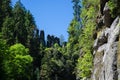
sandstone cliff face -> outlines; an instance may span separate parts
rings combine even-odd
[[[95,39],[94,48],[94,54],[93,52],[94,58],[94,62],[93,60],[94,65],[93,69],[92,80],[120,80],[120,36],[119,38],[120,34],[120,19],[119,15],[112,23],[112,20],[109,12],[109,8],[107,6],[107,1],[103,11],[104,15],[102,16],[103,22],[105,27],[98,31],[100,32],[97,32],[97,38]]]

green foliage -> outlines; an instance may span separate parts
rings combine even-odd
[[[40,45],[41,43],[44,47],[45,45],[45,38],[44,31],[42,29],[40,32]]]
[[[47,47],[53,47],[55,43],[56,45],[56,42],[59,46],[60,44],[60,39],[59,38],[54,36],[55,35],[50,36],[52,35],[47,35]]]
[[[13,30],[14,25],[14,21],[12,17],[9,17],[7,16],[4,21],[2,29],[2,34],[3,34],[2,38],[6,40],[8,44],[13,44],[15,40],[14,39],[14,33],[13,35],[14,29]]]
[[[7,17],[5,16],[9,16],[9,18],[12,14],[11,0],[1,0],[0,3],[0,31],[1,33],[3,23],[5,18]]]
[[[28,54],[28,50],[27,48],[26,50],[24,46],[20,44],[15,44],[17,45],[11,46],[9,51],[11,52],[11,55],[24,55]]]
[[[116,6],[116,4],[114,2],[110,1],[109,0],[108,5],[111,11],[113,11]]]
[[[24,36],[26,33],[26,42],[24,42],[25,45],[30,48],[31,44],[32,43],[30,43],[33,38],[34,34],[34,33],[36,26],[33,15],[29,12],[31,11],[25,11],[25,13],[24,20],[25,18],[24,23],[25,31],[27,32],[24,32]]]
[[[5,71],[3,65],[4,67],[4,61],[6,58],[8,50],[8,45],[7,47],[6,41],[1,39],[1,32],[0,34],[0,76],[1,80],[5,80],[6,78]]]
[[[75,73],[75,69],[77,61],[77,60],[79,57],[79,43],[78,39],[79,41],[79,36],[81,33],[81,28],[79,22],[77,20],[73,19],[71,22],[69,27],[68,28],[69,37],[68,40],[66,48],[67,48],[66,51],[65,53],[64,51],[65,56],[64,54],[65,58],[65,68],[67,69],[66,74],[67,72],[70,77],[71,75],[71,80],[74,80],[76,78]]]
[[[96,24],[95,23],[95,19],[97,15],[98,9],[99,11],[99,6],[96,4],[100,1],[92,0],[88,0],[87,2],[83,1],[84,4],[83,7],[81,15],[81,17],[83,20],[83,22],[82,22],[84,26],[83,31],[82,29],[82,34],[80,34],[79,39],[80,56],[80,58],[78,59],[77,68],[76,66],[77,72],[77,77],[82,78],[88,78],[90,77],[93,64],[92,63],[93,59],[92,54],[92,48],[94,39],[93,38],[93,32],[95,29]],[[89,7],[86,6],[90,5],[89,6]]]
[[[120,15],[120,9],[119,4],[120,6],[120,1],[118,0],[113,1],[115,0],[109,0],[108,3],[108,5],[110,9],[111,16],[114,18],[118,15]]]
[[[115,18],[116,16],[114,12],[114,11],[116,12],[118,11],[115,11],[116,6],[117,8],[117,4],[115,4],[115,2],[113,0],[111,1],[112,0],[108,1],[108,4],[110,11],[112,17]]]
[[[6,78],[9,79],[17,80],[15,79],[19,80],[26,79],[30,80],[31,73],[30,75],[30,73],[31,69],[30,71],[31,63],[33,60],[31,56],[29,55],[28,54],[28,49],[27,49],[21,44],[16,44],[12,46],[9,48],[9,54],[8,52],[7,57],[4,61],[4,68],[8,77]]]
[[[3,39],[4,39],[6,40],[8,44],[13,45],[14,43],[18,43],[18,42],[23,44],[24,45],[28,47],[30,47],[30,41],[33,37],[34,36],[35,24],[34,19],[30,12],[26,10],[20,1],[18,1],[15,5],[15,7],[13,9],[11,14],[13,15],[11,16],[6,16],[3,23],[2,28]]]
[[[67,49],[65,53],[64,52],[65,56],[64,54],[65,58],[65,68],[67,69],[66,74],[67,72],[70,77],[71,75],[71,79],[74,80],[76,78],[75,73],[75,69],[77,61],[77,60],[79,57],[79,40],[78,42],[79,38],[80,33],[81,35],[82,26],[83,28],[82,24],[80,14],[81,16],[81,0],[72,0],[73,4],[74,13],[74,17],[70,24],[69,28],[68,26],[68,31],[69,35],[68,42],[66,47]]]
[[[87,51],[87,52],[83,57],[78,59],[78,65],[77,66],[78,72],[77,76],[79,76],[81,78],[85,78],[90,77],[93,64],[92,66],[92,64],[93,58],[90,51]],[[89,52],[89,53],[88,54],[88,52]]]
[[[81,46],[80,53],[81,51],[81,56],[79,60],[78,59],[77,70],[79,71],[77,75],[82,78],[86,77],[90,77],[90,75],[92,67],[92,55],[91,51],[92,53],[92,48],[91,48],[93,44],[94,39],[93,41],[92,37],[92,33],[94,29],[93,27],[95,26],[90,25],[86,25],[86,28],[84,28],[83,33],[80,37],[79,42],[80,48]]]
[[[42,64],[41,69],[42,67],[41,72],[41,77],[43,80],[47,79],[48,80],[54,80],[55,79],[55,75],[59,75],[60,74],[63,67],[63,63],[61,59],[62,57],[62,55],[58,49],[59,49],[59,45],[57,43],[56,45],[55,43],[54,48],[46,48],[45,50],[45,54],[42,60]]]
[[[81,21],[80,17],[81,11],[81,0],[72,0],[72,2],[74,5],[73,4],[74,14],[73,12],[75,20],[79,22]]]
[[[26,27],[24,26],[25,22],[24,15],[25,17],[25,11],[26,11],[24,7],[23,6],[19,0],[15,5],[15,7],[13,9],[13,14],[15,15],[13,15],[15,23],[14,26],[15,24],[14,29],[14,35],[16,40],[15,43],[21,43],[25,45],[24,43],[25,43],[27,39],[27,35],[24,34],[27,34]]]

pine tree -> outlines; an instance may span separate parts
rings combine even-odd
[[[70,73],[67,75],[70,75],[72,79],[75,79],[76,77],[74,71],[75,73],[75,69],[77,61],[77,60],[79,57],[79,43],[78,38],[79,40],[79,35],[81,34],[82,28],[81,17],[80,19],[81,11],[81,1],[79,0],[72,0],[73,4],[74,13],[74,17],[71,22],[69,27],[68,28],[68,32],[69,36],[67,46],[67,52],[66,52],[68,59],[67,58],[66,63],[69,63],[67,64],[66,65],[67,68],[68,67],[68,73]],[[69,68],[68,66],[70,66]]]
[[[74,7],[73,5],[74,12],[74,16],[77,21],[81,21],[80,20],[81,9],[80,0],[72,0]]]
[[[26,11],[24,7],[20,1],[20,0],[15,4],[13,11],[14,18],[15,22],[14,32],[14,36],[16,40],[15,43],[23,43],[21,44],[25,45],[27,38],[26,40],[27,36],[26,34],[27,34],[26,28],[24,24],[25,22],[24,23],[25,19],[24,20],[25,13]]]
[[[40,42],[44,47],[45,45],[45,35],[43,30],[41,30],[40,33]]]
[[[25,14],[25,25],[24,23],[27,33],[26,32],[27,37],[27,41],[25,45],[29,48],[31,47],[31,42],[34,37],[36,26],[33,15],[29,12],[31,11],[26,11]]]
[[[58,45],[60,45],[60,39],[59,38],[52,35],[53,36],[49,35],[47,37],[47,47],[53,47],[56,42]]]
[[[4,62],[7,57],[6,58],[8,50],[8,45],[7,45],[5,40],[2,39],[2,36],[0,32],[0,79],[2,80],[6,80],[6,76],[4,66]]]
[[[7,44],[12,45],[13,45],[15,41],[14,34],[14,21],[13,17],[6,17],[3,24],[2,31],[2,37],[5,41],[6,39]]]
[[[9,17],[12,16],[12,9],[11,4],[11,0],[1,0],[0,3],[0,32],[1,32],[4,20],[8,15]]]

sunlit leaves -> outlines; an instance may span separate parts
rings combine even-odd
[[[31,71],[29,69],[30,65],[31,67],[31,62],[33,61],[32,57],[29,55],[28,54],[28,49],[27,49],[21,44],[16,44],[12,46],[9,48],[9,54],[8,52],[7,57],[4,61],[4,68],[6,72],[7,76],[8,74],[8,79],[19,79],[17,78],[25,79],[29,79],[30,75],[31,74],[27,72]],[[28,73],[29,75],[27,75]]]
[[[92,65],[93,67],[92,62],[93,58],[90,51],[86,51],[88,52],[82,57],[78,59],[79,65],[78,63],[77,68],[79,72],[77,75],[80,77],[84,78],[85,77],[90,77],[91,73]]]
[[[99,8],[98,2],[100,1],[93,0],[89,0],[85,2],[84,0],[83,3],[84,3],[82,12],[81,17],[83,21],[82,20],[83,24],[84,28],[83,27],[82,33],[79,37],[79,41],[80,53],[81,54],[79,60],[78,58],[78,63],[76,69],[77,67],[78,72],[77,70],[78,73],[76,75],[80,78],[89,78],[91,74],[91,70],[93,65],[92,63],[93,59],[92,54],[92,48],[94,40],[92,36],[93,36],[93,32],[95,29],[96,24],[95,21],[96,16],[97,12],[96,13],[98,6]]]

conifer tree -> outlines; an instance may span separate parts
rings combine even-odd
[[[25,25],[24,23],[25,27],[26,31],[27,31],[26,36],[27,34],[27,42],[25,44],[29,49],[31,46],[31,41],[33,40],[35,32],[36,26],[33,15],[29,12],[31,11],[26,11],[25,14]]]
[[[72,0],[73,4],[74,14],[75,19],[78,21],[80,21],[81,8],[80,0]]]
[[[2,80],[6,80],[6,76],[4,67],[2,66],[4,66],[4,62],[6,58],[7,55],[5,54],[7,54],[8,46],[6,43],[6,41],[1,38],[2,36],[0,32],[0,79]]]
[[[12,16],[12,9],[11,4],[11,0],[1,0],[0,3],[0,32],[1,32],[4,20],[8,15],[9,17]]]
[[[13,17],[6,17],[3,24],[2,31],[2,37],[5,41],[6,39],[7,44],[12,45],[15,43],[14,32],[14,21]]]
[[[41,30],[40,33],[40,42],[44,47],[45,45],[45,35],[43,30]]]
[[[25,21],[24,17],[25,15],[25,11],[26,11],[24,7],[20,1],[20,0],[15,4],[13,11],[15,23],[14,30],[14,36],[16,40],[15,42],[18,43],[23,43],[21,44],[25,45],[25,43],[27,39],[26,40],[27,36],[26,34],[27,32],[24,24],[25,22],[23,21]]]

